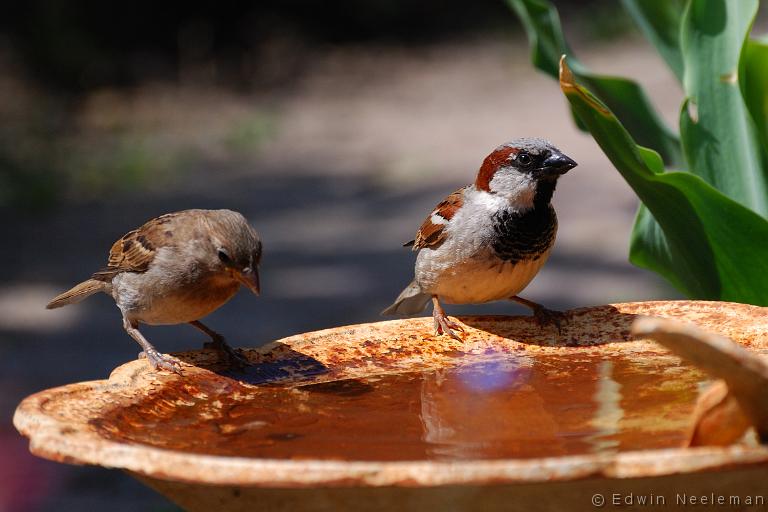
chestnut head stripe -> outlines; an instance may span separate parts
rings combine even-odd
[[[518,153],[519,149],[511,146],[501,146],[486,157],[478,173],[475,184],[477,189],[490,192],[490,182],[498,169],[501,165],[508,161],[510,155]]]

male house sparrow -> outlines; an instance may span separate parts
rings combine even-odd
[[[179,363],[172,357],[159,353],[138,330],[140,322],[152,325],[188,323],[212,338],[205,346],[220,351],[233,362],[241,365],[246,361],[227,344],[222,336],[201,323],[199,319],[214,311],[230,299],[242,284],[258,295],[260,290],[258,271],[262,253],[262,244],[257,234],[240,213],[229,210],[203,210],[195,209],[162,215],[129,232],[112,245],[106,268],[95,273],[92,277],[53,299],[46,307],[52,309],[79,302],[98,291],[112,295],[122,313],[124,329],[141,346],[151,366],[179,373]]]
[[[422,312],[431,298],[436,332],[448,334],[460,340],[453,330],[462,330],[459,325],[449,320],[439,301],[455,304],[482,303],[505,299],[510,299],[530,307],[539,322],[550,321],[559,325],[558,313],[547,309],[541,305],[517,296],[529,283],[547,260],[554,241],[557,228],[556,214],[550,202],[559,177],[578,164],[544,139],[520,138],[499,146],[484,160],[474,183],[451,194],[434,209],[419,228],[414,241],[408,242],[418,254],[415,269],[415,278],[383,314],[400,314],[411,315]]]

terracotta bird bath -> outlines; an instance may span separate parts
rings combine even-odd
[[[184,361],[183,376],[151,371],[146,361],[136,360],[118,367],[107,380],[67,385],[30,396],[19,405],[14,420],[35,454],[56,461],[123,469],[188,510],[334,510],[587,510],[643,497],[673,505],[691,497],[755,499],[768,493],[768,449],[746,438],[731,446],[684,448],[694,404],[709,377],[648,339],[630,339],[629,328],[639,314],[689,321],[758,352],[768,350],[768,308],[713,302],[676,301],[620,304],[572,310],[561,333],[550,327],[539,328],[530,317],[463,317],[465,343],[434,334],[430,317],[335,328],[294,336],[245,352],[254,365],[241,373],[220,367],[213,352],[199,351],[176,354]]]

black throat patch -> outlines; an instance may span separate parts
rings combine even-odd
[[[525,260],[537,260],[554,242],[557,226],[557,219],[554,209],[549,202],[555,187],[543,187],[548,190],[541,190],[541,183],[533,207],[525,212],[506,210],[498,211],[493,217],[493,228],[496,235],[491,245],[495,253],[500,259],[513,263]]]

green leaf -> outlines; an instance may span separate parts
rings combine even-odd
[[[764,150],[768,150],[768,41],[754,40],[748,40],[744,49],[740,63],[739,81],[744,99],[763,145]]]
[[[687,0],[622,0],[624,7],[644,34],[658,50],[662,57],[680,82],[682,82],[684,67],[679,38],[681,21]]]
[[[689,170],[702,178],[726,195],[764,216],[768,216],[768,159],[739,87],[739,60],[758,7],[758,0],[691,0],[683,17],[681,41],[685,66],[684,87],[687,97],[680,115],[681,139]]]
[[[559,60],[562,54],[572,55],[562,32],[557,10],[547,2],[543,0],[507,0],[508,4],[516,13],[520,19],[526,32],[531,50],[531,60],[536,67],[554,78],[558,76]],[[573,66],[577,68],[581,67],[574,58]]]
[[[575,113],[587,127],[603,150],[648,209],[639,211],[630,252],[632,263],[658,272],[689,296],[704,298],[745,302],[768,306],[768,221],[720,192],[699,177],[687,172],[664,172],[659,156],[639,146],[609,108],[576,80],[564,57],[561,64],[560,84]]]
[[[556,79],[558,75],[558,63],[561,55],[568,55],[574,74],[623,120],[628,130],[638,142],[659,152],[668,166],[680,168],[685,165],[678,138],[666,125],[656,112],[642,89],[637,83],[623,78],[603,76],[591,73],[587,68],[576,60],[564,37],[556,9],[546,0],[506,0],[520,18],[527,33],[531,49],[531,59],[536,67]]]

